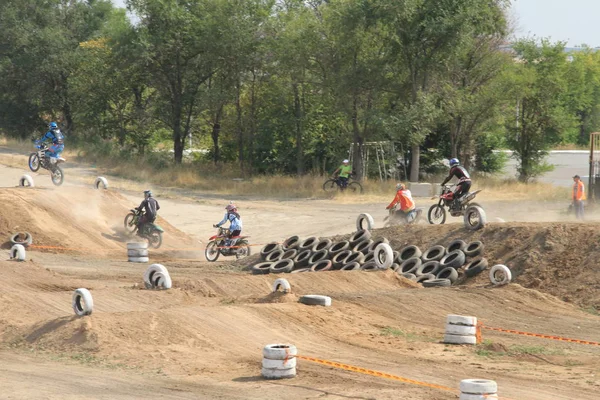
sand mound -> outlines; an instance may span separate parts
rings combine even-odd
[[[123,228],[124,217],[133,206],[116,191],[72,187],[65,187],[58,190],[39,188],[0,188],[0,234],[4,248],[10,247],[10,238],[13,234],[26,231],[32,234],[35,251],[89,253],[109,253],[123,248],[123,243],[131,240],[126,234]],[[164,237],[165,247],[172,245],[181,247],[181,244],[191,242],[189,238],[159,217],[158,222],[166,231]]]

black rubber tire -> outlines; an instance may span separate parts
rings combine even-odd
[[[371,232],[368,230],[358,230],[358,231],[351,235],[349,239],[350,245],[351,246],[353,247],[357,244],[363,241],[368,240],[371,238]]]
[[[298,252],[298,250],[296,249],[287,249],[289,250],[284,250],[282,255],[280,259],[293,259],[297,256]]]
[[[293,249],[297,249],[298,248],[300,243],[300,239],[299,236],[292,236],[288,238],[282,243],[282,248],[285,250]]]
[[[467,246],[464,251],[465,255],[469,257],[474,257],[478,256],[482,254],[484,249],[484,244],[480,241],[473,241],[475,242],[470,242]]]
[[[316,252],[313,252],[308,261],[308,265],[312,265],[320,261],[325,260],[329,258],[328,251],[324,249]]]
[[[422,262],[420,258],[413,257],[403,262],[400,266],[400,273],[412,273],[414,274],[422,264]]]
[[[216,241],[212,240],[207,245],[205,249],[205,256],[206,260],[210,262],[214,262],[217,261],[221,253]]]
[[[28,164],[29,167],[32,172],[37,172],[40,168],[41,161],[37,153],[31,153],[29,157]],[[32,162],[37,161],[34,163]]]
[[[344,259],[344,264],[347,264],[353,262],[357,262],[361,264],[365,263],[365,255],[362,253],[358,252],[354,252]]]
[[[333,244],[329,249],[329,253],[331,257],[335,256],[337,254],[342,251],[347,250],[350,248],[350,242],[348,241],[343,241]]]
[[[463,270],[466,276],[469,277],[473,277],[477,275],[483,271],[488,267],[488,263],[487,259],[483,258],[478,258],[473,260],[466,265]]]
[[[426,280],[421,282],[424,288],[425,287],[448,287],[452,285],[452,284],[451,280],[447,279],[439,279],[435,278],[437,279]]]
[[[323,250],[329,250],[333,243],[331,239],[321,239],[320,241],[315,244],[312,248],[312,252],[317,252]]]
[[[458,278],[458,273],[456,269],[451,267],[446,267],[438,272],[436,275],[436,279],[449,279],[452,284],[456,282]]]
[[[344,265],[347,264],[346,259],[354,252],[351,250],[343,250],[335,255],[332,259],[334,269],[340,268]]]
[[[124,219],[124,227],[126,231],[130,234],[134,233],[137,228],[137,226],[134,222],[134,220],[136,216],[132,213],[128,213]]]
[[[295,269],[290,272],[292,273],[299,273],[308,272],[312,272],[310,268],[301,268],[299,269]]]
[[[401,273],[403,274],[399,274],[403,277],[414,282],[418,281],[417,280],[417,276],[411,273]]]
[[[341,271],[345,271],[360,270],[361,266],[360,264],[356,262],[351,262],[353,263],[348,263],[344,265],[344,266],[340,268]]]
[[[415,274],[416,276],[420,276],[430,274],[434,274],[434,275],[439,271],[440,267],[440,262],[438,261],[427,261],[429,262],[422,263],[420,267],[416,270]]]
[[[298,248],[300,250],[298,251],[311,250],[314,245],[318,242],[318,238],[313,236],[305,239],[300,243]]]
[[[403,262],[409,259],[414,258],[419,258],[423,255],[421,251],[417,246],[413,245],[408,245],[410,246],[406,246],[400,250],[400,253],[398,257],[398,261]]]
[[[376,247],[380,244],[385,243],[385,244],[389,244],[389,240],[386,238],[382,238],[374,241],[370,244],[367,250],[367,253],[373,252]]]
[[[270,262],[275,262],[280,260],[283,259],[283,255],[284,253],[283,249],[279,248],[267,254],[264,260]]]
[[[363,241],[357,244],[353,247],[352,251],[356,252],[360,252],[367,255],[369,246],[373,243],[373,241],[369,239],[370,240]]]
[[[281,273],[289,273],[293,270],[294,266],[294,261],[290,259],[283,259],[285,260],[280,260],[272,264],[270,268],[270,273],[276,274]]]
[[[303,250],[305,251],[300,251],[293,260],[294,262],[294,267],[297,268],[309,266],[307,265],[312,254],[313,253],[309,250]]]
[[[416,282],[419,283],[421,283],[426,280],[436,279],[436,276],[432,274],[427,274],[429,275],[423,275],[417,278]]]
[[[363,193],[363,189],[362,185],[358,182],[354,181],[349,183],[345,191],[352,193],[358,194],[362,194]]]
[[[429,209],[427,215],[427,219],[430,224],[444,224],[446,220],[447,216],[447,213],[444,207],[439,205],[440,204],[433,204]]]
[[[320,272],[327,271],[331,270],[332,266],[332,264],[331,260],[324,259],[317,262],[311,265],[310,270],[313,272]]]
[[[466,249],[467,244],[466,242],[460,239],[456,239],[449,243],[449,244],[446,248],[446,253],[449,253],[455,250],[459,250],[464,251],[465,247]]]
[[[375,271],[381,271],[381,270],[377,265],[375,262],[367,262],[362,265],[360,269],[362,271],[372,272]]]
[[[12,235],[10,240],[13,245],[19,244],[20,245],[24,246],[25,248],[32,244],[33,243],[32,236],[29,232],[20,232],[13,235]],[[18,240],[18,237],[22,234],[24,235],[24,239],[22,240]]]
[[[56,165],[53,171],[50,171],[52,183],[56,186],[61,186],[64,181],[64,172],[60,166]]]
[[[281,248],[281,246],[276,242],[272,242],[267,244],[261,249],[260,254],[261,258],[265,261],[266,256],[272,252],[276,250],[282,249]]]
[[[440,266],[443,268],[451,267],[457,269],[463,266],[466,262],[466,256],[464,252],[460,250],[456,250],[447,254],[440,260]]]
[[[375,255],[374,251],[373,251],[364,255],[363,263],[365,263],[375,261]]]
[[[252,268],[251,270],[252,274],[269,274],[270,272],[270,268],[272,264],[271,262],[260,262],[262,263],[255,264]]]
[[[487,219],[485,211],[480,207],[472,205],[469,205],[465,211],[463,218],[465,227],[468,229],[473,231],[481,229],[486,225]]]
[[[446,249],[444,246],[440,245],[434,245],[428,249],[422,254],[421,259],[425,262],[434,261],[438,261],[442,259],[446,254]]]

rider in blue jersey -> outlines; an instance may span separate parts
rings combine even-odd
[[[41,144],[47,140],[51,140],[52,144],[46,151],[46,157],[49,157],[51,161],[55,161],[60,155],[64,149],[64,136],[55,121],[49,124],[49,129],[42,138],[34,142],[37,144]]]

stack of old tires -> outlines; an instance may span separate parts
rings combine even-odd
[[[435,245],[423,252],[416,246],[408,246],[400,251],[398,259],[400,266],[395,271],[407,278],[420,283],[425,287],[451,286],[459,281],[459,271],[463,272],[466,278],[474,277],[487,268],[488,262],[483,256],[484,244],[478,240],[468,243],[460,239],[451,241],[446,247],[439,245]]]
[[[375,271],[399,267],[393,264],[399,253],[393,251],[386,238],[371,240],[371,231],[362,229],[355,233],[347,240],[333,243],[331,239],[312,237],[302,240],[297,236],[293,236],[287,239],[281,244],[273,242],[263,247],[260,253],[261,261],[252,267],[252,274],[314,272],[335,270],[350,271],[354,270]]]

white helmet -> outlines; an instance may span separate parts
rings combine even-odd
[[[349,160],[348,159],[344,159],[343,162],[345,164],[349,163]]]

